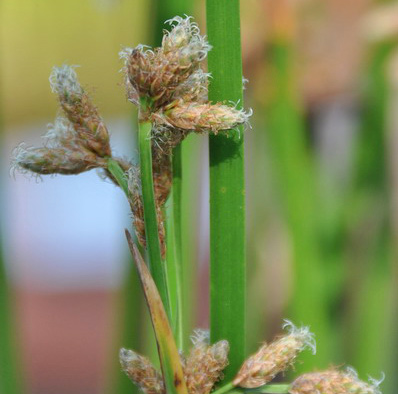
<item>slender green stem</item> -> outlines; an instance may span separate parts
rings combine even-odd
[[[268,394],[266,393],[273,394],[286,394],[289,392],[290,384],[268,384],[255,389],[246,389],[234,386],[232,382],[227,384],[212,392],[212,394],[223,394],[232,391],[238,393],[245,393]]]
[[[222,386],[216,390],[211,393],[213,394],[222,394],[230,391],[235,388],[235,387],[232,382],[230,382],[223,386]]]
[[[230,380],[244,361],[245,353],[245,311],[246,289],[245,240],[245,198],[243,129],[228,131],[229,138],[225,135],[210,136],[210,301],[210,324],[212,341],[227,339],[230,345],[229,365],[225,373],[225,379]],[[209,98],[213,101],[223,101],[230,100],[242,106],[242,70],[240,36],[239,0],[207,0],[207,30],[209,41],[213,48],[209,55],[208,67],[213,76],[209,88]]]
[[[167,218],[166,223],[167,227],[166,231],[167,235],[167,264],[168,280],[170,299],[170,303],[172,314],[172,324],[175,338],[179,349],[183,350],[183,308],[182,285],[181,229],[182,222],[181,219],[181,187],[182,171],[181,146],[179,145],[174,149],[172,158],[173,174],[173,182],[172,191],[168,201]]]
[[[165,265],[162,260],[159,237],[156,205],[153,181],[152,167],[151,134],[152,125],[150,121],[139,122],[139,137],[140,167],[141,173],[142,193],[144,212],[145,229],[150,270],[159,292],[169,318],[171,315],[165,269]]]
[[[250,390],[245,390],[245,393],[261,393],[268,394],[266,393],[273,394],[285,394],[289,393],[289,390],[291,385],[289,384],[268,384],[266,385],[256,389]]]
[[[128,184],[128,182],[125,173],[118,163],[113,159],[112,158],[108,158],[108,170],[113,176],[128,198],[129,195]]]
[[[183,347],[183,307],[182,284],[183,267],[182,266],[182,234],[181,230],[182,222],[182,201],[181,203],[182,195],[182,146],[178,145],[173,151],[173,156],[172,160],[173,166],[173,185],[172,189],[173,199],[173,210],[174,228],[175,250],[176,282],[175,286],[176,296],[176,307],[177,311],[176,318],[176,331],[175,335],[177,343],[182,351]]]

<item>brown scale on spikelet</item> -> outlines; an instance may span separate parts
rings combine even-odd
[[[123,370],[133,383],[137,385],[145,394],[165,394],[165,390],[163,380],[160,374],[147,358],[134,352],[134,351],[121,348],[119,356],[121,365]]]
[[[283,336],[269,344],[265,344],[253,355],[245,361],[233,382],[234,386],[239,386],[245,388],[254,388],[259,387],[268,383],[279,373],[284,371],[292,365],[298,353],[306,348],[310,348],[315,355],[315,342],[314,337],[307,327],[297,328],[287,320],[283,328],[288,328],[288,334]]]
[[[184,364],[184,373],[189,394],[209,394],[216,382],[222,379],[223,375],[222,372],[228,364],[228,359],[229,345],[227,341],[223,340],[211,345],[209,343],[209,336],[207,331],[197,330],[192,338],[193,346]]]
[[[78,81],[74,67],[66,65],[59,67],[54,67],[50,77],[50,82],[53,92],[57,93],[61,107],[74,128],[78,139],[81,145],[92,151],[102,157],[111,156],[111,150],[109,140],[109,133],[102,119],[87,93],[83,90]]]
[[[346,371],[339,371],[335,369],[331,369],[326,371],[310,373],[305,374],[297,378],[291,385],[289,392],[291,394],[370,394],[381,394],[378,385],[382,382],[373,380],[369,383],[365,383],[359,379],[355,371],[351,369],[347,369]]]

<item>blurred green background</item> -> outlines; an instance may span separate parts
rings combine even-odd
[[[254,109],[251,128],[246,130],[248,293],[248,352],[253,352],[261,342],[279,333],[282,320],[287,317],[297,324],[310,324],[317,338],[318,356],[303,355],[296,371],[305,371],[335,365],[353,365],[362,377],[387,375],[381,391],[392,394],[397,386],[398,208],[398,7],[397,1],[343,0],[241,0],[243,71],[246,78],[245,107]],[[2,168],[2,235],[6,282],[3,274],[0,292],[1,323],[9,318],[10,336],[6,335],[6,323],[0,325],[0,392],[11,394],[12,361],[7,348],[14,348],[17,380],[28,394],[128,393],[135,390],[118,370],[117,351],[122,346],[132,346],[142,352],[153,353],[154,344],[141,294],[124,249],[122,226],[129,226],[128,208],[114,187],[83,176],[77,184],[60,177],[40,183],[8,175],[12,148],[22,141],[36,141],[56,115],[58,106],[47,81],[52,67],[64,63],[80,65],[78,72],[82,85],[89,88],[121,151],[129,157],[134,156],[134,110],[125,97],[118,53],[123,47],[158,42],[163,20],[177,14],[191,14],[205,33],[204,0],[184,0],[2,0],[0,4],[0,73]],[[188,175],[184,188],[184,255],[187,325],[192,328],[208,326],[208,175],[206,138],[193,136],[186,143],[184,163]]]

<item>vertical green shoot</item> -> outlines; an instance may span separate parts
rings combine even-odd
[[[226,339],[230,344],[230,363],[225,372],[226,381],[231,378],[243,362],[245,354],[245,301],[246,297],[245,236],[245,194],[243,128],[229,131],[229,136],[219,135],[210,137],[210,306],[210,318],[211,342]],[[209,100],[214,101],[232,101],[242,106],[242,65],[241,54],[239,0],[207,0],[207,30],[209,41],[213,48],[210,52],[208,63],[212,78],[209,88]]]
[[[316,184],[314,178],[315,173],[307,150],[303,118],[299,110],[298,104],[294,96],[294,77],[292,65],[294,64],[293,49],[291,43],[285,38],[275,37],[271,47],[271,62],[268,77],[272,93],[269,98],[266,109],[267,123],[267,136],[269,141],[275,175],[280,191],[293,245],[294,279],[292,299],[289,316],[293,321],[304,322],[310,325],[317,338],[318,342],[322,344],[317,353],[316,358],[308,354],[301,355],[305,360],[305,369],[314,364],[318,367],[326,367],[330,360],[330,344],[332,340],[328,327],[328,315],[321,254],[316,213],[319,206],[317,202]]]
[[[172,316],[172,325],[178,348],[183,349],[183,313],[182,276],[182,267],[181,244],[182,240],[181,227],[181,188],[182,174],[181,145],[178,145],[173,151],[172,163],[173,175],[173,184],[171,194],[168,199],[166,218],[167,250],[167,275],[170,300],[170,304]]]

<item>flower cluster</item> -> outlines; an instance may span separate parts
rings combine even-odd
[[[163,140],[163,147],[174,147],[189,131],[218,133],[219,131],[233,128],[240,124],[247,123],[251,113],[220,103],[213,104],[207,103],[207,91],[210,74],[204,72],[201,66],[211,48],[205,37],[200,35],[200,31],[196,23],[192,22],[190,17],[175,17],[167,22],[173,27],[170,32],[165,32],[161,47],[153,49],[140,45],[133,49],[126,49],[120,53],[125,62],[126,86],[128,99],[142,108],[142,103],[148,105],[150,109],[141,111],[141,120],[150,119],[154,124],[155,133],[160,129],[159,134],[163,134],[165,127],[173,129],[173,135]]]
[[[128,99],[140,107],[140,122],[148,121],[152,123],[151,137],[152,145],[153,180],[155,194],[159,233],[162,255],[165,256],[164,225],[162,208],[168,197],[172,183],[171,153],[173,149],[191,132],[210,132],[215,133],[247,122],[250,114],[236,108],[219,103],[211,104],[207,102],[207,89],[209,74],[205,73],[201,65],[211,47],[208,43],[205,36],[201,36],[197,24],[192,22],[190,17],[176,17],[168,21],[172,31],[165,31],[161,47],[153,49],[140,45],[133,49],[126,49],[120,54],[125,61],[124,69]],[[93,169],[101,169],[104,174],[116,184],[120,185],[109,170],[109,158],[115,161],[126,175],[129,184],[128,195],[137,237],[141,245],[145,246],[145,230],[139,171],[128,162],[113,156],[110,145],[108,130],[91,99],[79,83],[74,66],[64,65],[60,67],[54,67],[50,77],[50,84],[53,92],[57,94],[62,113],[49,128],[43,147],[38,148],[21,145],[15,150],[13,167],[23,172],[29,171],[38,174],[76,174]]]
[[[283,328],[287,329],[287,334],[280,336],[270,343],[264,345],[244,362],[231,384],[221,387],[228,387],[227,391],[221,388],[219,392],[226,392],[236,387],[247,389],[257,388],[266,385],[274,379],[277,374],[284,372],[293,365],[299,353],[307,348],[315,354],[316,348],[314,336],[307,327],[296,328],[290,321],[285,321]],[[193,346],[187,358],[181,356],[186,383],[189,394],[209,394],[217,381],[222,380],[222,371],[228,364],[228,354],[229,346],[227,341],[220,341],[213,345],[209,345],[208,331],[197,330],[192,338]],[[285,394],[381,394],[378,386],[382,382],[370,379],[370,383],[362,382],[351,367],[344,370],[332,369],[320,372],[307,373],[300,376],[289,385],[283,385]],[[165,394],[164,384],[161,376],[147,359],[129,350],[122,349],[120,353],[120,360],[123,370],[134,383],[146,394]]]
[[[158,220],[159,236],[163,255],[165,250],[163,239],[164,228],[161,210],[169,194],[172,183],[171,156],[174,148],[191,132],[202,133],[206,132],[215,134],[222,130],[232,129],[241,124],[247,123],[251,113],[220,103],[210,104],[207,100],[207,91],[210,75],[203,70],[202,64],[211,48],[205,36],[202,36],[196,23],[192,22],[191,17],[175,17],[167,22],[172,27],[170,31],[165,31],[161,46],[153,49],[142,45],[132,48],[125,49],[119,54],[126,64],[123,69],[128,100],[139,107],[139,117],[141,122],[152,122],[151,138],[153,175],[156,203],[158,211]],[[142,230],[140,240],[145,239]]]
[[[209,394],[216,382],[223,378],[222,372],[228,364],[228,358],[229,346],[227,341],[223,340],[211,345],[209,343],[209,336],[207,331],[201,330],[197,330],[192,337],[193,346],[189,354],[185,358],[182,354],[181,359],[183,367],[184,376],[189,394]],[[123,370],[130,379],[146,394],[165,394],[165,390],[164,383],[160,374],[150,362],[149,360],[131,350],[121,349],[120,354],[120,362]]]
[[[108,130],[97,109],[78,81],[76,72],[73,66],[64,65],[60,67],[54,67],[50,76],[50,84],[53,92],[57,95],[63,114],[57,118],[53,124],[49,124],[47,133],[44,137],[44,146],[40,148],[27,147],[23,144],[16,148],[13,166],[23,172],[30,171],[37,174],[78,174],[95,168],[104,169],[108,177],[113,180],[112,176],[107,171],[107,159],[112,157]],[[122,159],[114,158],[125,171],[131,166]]]

